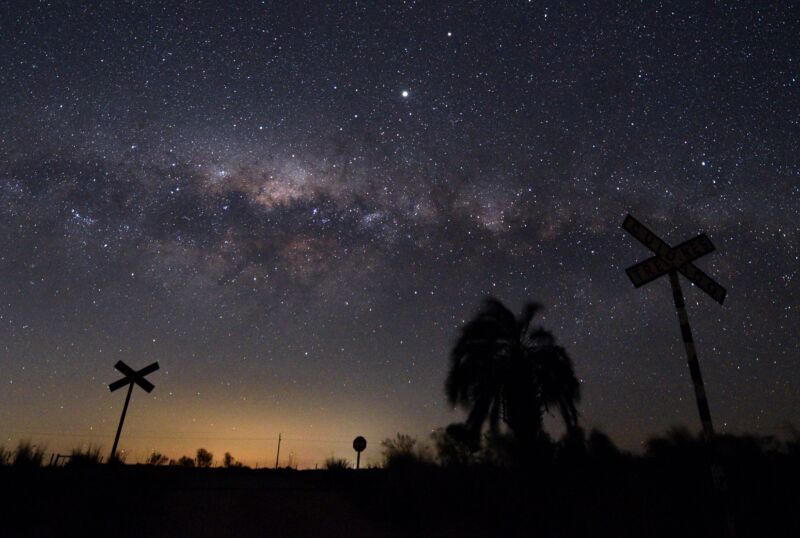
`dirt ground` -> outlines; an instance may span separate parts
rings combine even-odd
[[[273,537],[507,537],[522,536],[553,537],[728,537],[716,495],[699,471],[683,464],[667,468],[633,461],[615,466],[556,469],[525,473],[495,469],[470,469],[452,470],[427,467],[398,470],[310,471],[96,465],[84,467],[0,468],[0,537]],[[798,468],[784,464],[753,468],[740,476],[734,496],[733,513],[738,526],[738,537],[800,537]]]

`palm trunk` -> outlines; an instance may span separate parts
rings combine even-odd
[[[519,409],[514,406],[505,404],[504,408],[503,419],[513,434],[519,449],[519,458],[521,463],[531,463],[540,461],[547,455],[547,444],[543,429],[542,414],[535,411],[526,409]]]

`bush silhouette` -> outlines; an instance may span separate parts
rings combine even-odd
[[[418,445],[416,439],[406,434],[398,433],[395,438],[386,438],[381,442],[382,449],[383,465],[387,468],[403,467],[416,464],[432,464],[432,457],[427,448],[423,445]]]
[[[96,465],[101,463],[103,459],[101,455],[101,448],[97,446],[88,445],[85,450],[80,447],[72,450],[69,458],[65,465],[71,467],[75,467],[92,465]]]
[[[13,459],[13,465],[19,467],[36,467],[41,466],[45,452],[44,448],[34,445],[29,441],[20,441],[16,449]]]
[[[597,428],[593,428],[590,433],[587,442],[587,449],[590,456],[596,459],[607,460],[616,458],[622,455],[620,451],[608,435]]]
[[[646,443],[646,448],[645,455],[651,458],[662,459],[684,459],[698,456],[704,452],[704,442],[699,436],[695,436],[685,427],[672,427],[662,436],[652,436]]]
[[[517,463],[519,459],[518,450],[518,444],[513,435],[508,432],[494,432],[488,431],[484,437],[484,444],[479,455],[479,460],[484,464],[497,467],[508,467]]]
[[[115,465],[121,465],[125,463],[127,458],[127,454],[118,450],[115,455],[108,460],[108,464]]]
[[[204,468],[208,468],[212,466],[213,462],[213,454],[203,448],[199,448],[196,453],[196,461],[197,467]]]
[[[4,466],[8,464],[11,460],[12,452],[4,448],[4,446],[0,446],[0,466]]]
[[[785,442],[785,446],[784,450],[790,455],[796,456],[800,456],[800,430],[796,429],[793,425],[788,426],[789,432],[789,438]]]
[[[187,456],[183,456],[178,459],[176,463],[178,466],[185,467],[195,467],[195,460],[192,458]]]
[[[222,463],[223,468],[242,468],[245,466],[241,462],[237,462],[233,456],[229,452],[225,452]]]
[[[440,428],[434,431],[431,435],[436,453],[436,458],[439,464],[443,466],[466,466],[474,464],[476,461],[479,445],[472,434],[472,430],[464,424],[460,423],[456,423],[450,425],[445,429]]]
[[[325,460],[325,469],[332,471],[342,471],[347,470],[352,468],[352,464],[345,458],[340,458],[330,457]]]
[[[170,461],[168,457],[158,452],[154,452],[150,454],[145,462],[146,465],[158,466],[167,464]]]

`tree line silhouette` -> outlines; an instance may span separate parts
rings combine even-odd
[[[381,461],[357,472],[348,458],[327,457],[319,473],[287,473],[292,463],[282,469],[249,469],[227,452],[219,459],[205,449],[174,459],[155,451],[138,465],[97,465],[103,461],[99,447],[76,448],[63,459],[64,476],[31,472],[44,464],[45,448],[23,440],[13,451],[0,447],[0,476],[9,491],[32,492],[0,507],[8,512],[7,519],[23,530],[39,491],[72,491],[75,483],[98,491],[94,501],[119,518],[125,510],[102,495],[119,476],[136,491],[152,491],[155,500],[171,491],[169,484],[187,496],[183,477],[203,474],[203,484],[216,484],[220,491],[239,491],[241,484],[262,483],[290,475],[299,481],[305,475],[319,491],[331,491],[351,504],[349,515],[393,530],[393,536],[446,535],[481,536],[724,536],[720,501],[714,490],[709,470],[709,446],[704,437],[680,426],[648,439],[641,455],[620,450],[608,435],[598,429],[584,430],[579,421],[580,386],[568,354],[550,332],[535,323],[542,306],[528,302],[518,316],[491,296],[461,329],[452,348],[443,391],[449,405],[464,410],[465,420],[437,429],[425,440],[401,432],[380,442]],[[725,468],[727,499],[733,507],[740,536],[799,536],[800,432],[792,428],[785,439],[760,435],[718,435],[714,441],[716,461]],[[544,413],[556,413],[567,428],[561,438],[554,438],[544,429]],[[64,495],[65,514],[83,510]],[[233,527],[248,527],[241,514],[232,520]],[[211,468],[240,469],[236,472],[204,471]],[[227,475],[245,482],[220,481]],[[247,503],[247,485],[239,502]],[[40,488],[28,487],[33,482],[46,485]],[[282,511],[268,519],[288,516]],[[80,469],[75,476],[66,469]]]

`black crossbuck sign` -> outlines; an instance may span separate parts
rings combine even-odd
[[[145,367],[138,371],[134,370],[121,360],[115,364],[115,368],[125,376],[109,385],[110,392],[113,392],[123,387],[128,386],[128,391],[113,445],[109,461],[114,461],[119,440],[122,428],[131,396],[134,384],[138,385],[142,389],[149,393],[154,389],[154,385],[144,377],[159,369],[159,363],[155,362]]]
[[[712,251],[715,247],[704,233],[673,248],[629,214],[623,222],[622,227],[657,255],[625,270],[636,288],[668,273],[672,289],[675,306],[678,313],[681,331],[686,351],[704,434],[709,440],[714,433],[711,417],[687,312],[685,306],[685,301],[677,273],[683,274],[722,305],[727,291],[690,262]]]
[[[626,273],[636,288],[640,287],[666,274],[668,275],[672,289],[674,302],[678,315],[682,337],[684,343],[705,440],[710,442],[715,434],[698,359],[678,274],[682,274],[721,305],[724,301],[727,291],[693,264],[692,261],[715,250],[709,238],[704,233],[672,248],[632,216],[628,215],[621,226],[657,255],[626,269]],[[720,492],[724,489],[722,468],[712,462],[712,473],[715,485]],[[735,538],[735,530],[730,510],[727,511],[728,535]]]
[[[715,250],[714,246],[706,234],[699,235],[673,248],[654,234],[629,214],[624,221],[622,227],[648,248],[653,251],[656,255],[626,269],[629,278],[637,288],[642,286],[674,270],[679,272],[719,303],[723,304],[727,291],[691,262]]]

